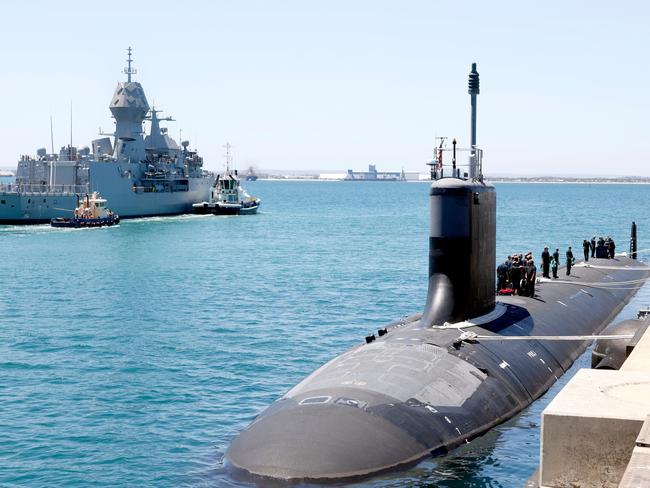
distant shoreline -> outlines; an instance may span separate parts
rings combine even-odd
[[[548,179],[550,180],[529,179],[490,179],[486,178],[486,180],[492,183],[509,184],[523,184],[521,183],[530,184],[588,184],[601,185],[612,184],[635,185],[646,185],[650,184],[650,179],[645,180],[631,181],[628,179],[602,179],[594,180],[586,179],[564,180],[556,180]]]
[[[633,185],[650,185],[650,177],[613,177],[609,178],[605,177],[533,177],[497,177],[491,178],[486,175],[485,180],[491,183],[506,184],[582,184],[603,185],[610,184]],[[293,175],[281,176],[283,175],[274,175],[260,176],[258,181],[286,181],[309,182],[351,182],[340,178],[321,178],[317,175],[307,175],[303,176]],[[397,180],[377,181],[369,180],[353,180],[365,183],[384,183],[388,184],[404,180]],[[9,170],[0,170],[0,178],[14,178],[15,174]],[[426,183],[432,181],[428,179],[408,179],[403,182],[412,183]]]
[[[485,180],[490,183],[507,184],[580,184],[603,185],[611,184],[632,185],[650,185],[650,178],[634,180],[628,178],[614,179],[607,179],[603,178],[593,179],[586,178],[582,179],[560,179],[518,178],[495,178],[493,179],[486,177]],[[304,182],[351,182],[342,179],[328,179],[316,178],[294,177],[274,177],[260,178],[256,181],[281,181]],[[432,180],[425,179],[420,180],[392,181],[369,181],[357,180],[352,182],[361,182],[370,184],[375,183],[387,184],[399,182],[412,183],[428,183]]]

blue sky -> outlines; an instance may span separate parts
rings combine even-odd
[[[484,148],[486,173],[541,174],[625,174],[650,175],[648,133],[648,62],[650,4],[639,2],[565,2],[309,1],[190,1],[180,2],[14,2],[4,6],[0,40],[4,69],[0,71],[0,86],[5,95],[0,126],[4,148],[0,167],[14,167],[18,156],[49,145],[49,116],[53,115],[56,148],[69,141],[69,103],[73,103],[74,145],[89,145],[101,126],[106,132],[113,129],[107,105],[125,63],[127,45],[133,46],[137,80],[143,84],[148,100],[178,120],[168,125],[176,139],[180,128],[205,157],[207,168],[222,168],[224,142],[232,143],[238,167],[253,164],[261,168],[306,170],[364,168],[372,161],[382,169],[426,170],[436,135],[456,136],[462,145],[469,139],[469,102],[466,79],[471,63],[477,61],[481,79],[479,102],[478,144]]]

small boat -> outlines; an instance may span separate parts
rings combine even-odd
[[[255,172],[253,166],[250,166],[248,170],[248,172],[246,176],[246,181],[257,181],[258,177],[258,176]]]
[[[255,197],[251,197],[241,186],[237,170],[230,171],[230,145],[226,144],[227,153],[226,158],[226,171],[222,177],[218,176],[211,190],[209,200],[193,204],[194,213],[201,214],[230,215],[239,215],[256,214],[262,200]]]
[[[120,222],[119,216],[106,207],[107,200],[100,197],[96,191],[91,196],[85,195],[80,204],[75,208],[73,217],[60,217],[51,219],[51,226],[65,228],[90,228],[112,226]]]

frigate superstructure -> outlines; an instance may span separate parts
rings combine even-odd
[[[14,183],[0,185],[0,224],[26,224],[50,222],[51,218],[70,217],[77,205],[78,197],[96,191],[111,202],[112,209],[123,218],[159,215],[173,215],[192,211],[192,203],[207,199],[215,178],[214,174],[203,169],[203,158],[189,148],[189,141],[182,141],[180,147],[169,134],[166,127],[160,127],[160,122],[174,120],[170,117],[159,118],[160,110],[150,107],[141,84],[131,78],[137,72],[132,66],[131,48],[129,46],[127,64],[124,70],[128,80],[119,82],[111,99],[109,108],[115,121],[115,132],[92,141],[91,147],[75,147],[70,144],[48,154],[46,148],[38,149],[36,156],[21,155]],[[144,127],[145,121],[149,123],[149,133],[145,136]]]

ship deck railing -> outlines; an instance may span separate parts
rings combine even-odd
[[[431,169],[431,179],[439,179],[445,177],[467,179],[470,171],[470,167],[473,159],[476,166],[476,174],[482,176],[483,150],[475,146],[468,148],[455,147],[455,149],[446,147],[438,147],[434,149],[434,158],[428,164]],[[461,156],[461,154],[468,156],[469,161],[463,160],[459,158],[454,159],[456,155]]]
[[[63,196],[89,193],[89,189],[87,185],[60,185],[38,184],[8,183],[4,184],[0,184],[0,193],[8,194],[41,195],[52,195]]]

